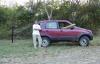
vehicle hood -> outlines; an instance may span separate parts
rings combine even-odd
[[[87,31],[88,30],[80,27],[75,27],[75,29],[79,30],[83,30]]]
[[[90,30],[78,27],[74,26],[76,27],[74,29],[78,31],[90,33],[92,33],[92,31]]]

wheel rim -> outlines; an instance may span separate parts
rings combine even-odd
[[[47,40],[43,40],[42,45],[42,46],[46,46],[45,47],[49,45],[47,44],[49,44]]]
[[[82,46],[86,46],[87,44],[87,40],[85,39],[81,39],[80,42]]]

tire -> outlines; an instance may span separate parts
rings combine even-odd
[[[79,40],[79,42],[80,46],[84,47],[89,46],[89,42],[90,42],[89,38],[86,36],[82,36]]]
[[[42,37],[42,47],[45,47],[49,46],[50,42],[49,38],[46,37]]]

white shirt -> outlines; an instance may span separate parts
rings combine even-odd
[[[36,35],[40,35],[39,29],[40,31],[41,29],[41,28],[39,24],[33,24],[33,33],[31,34]]]

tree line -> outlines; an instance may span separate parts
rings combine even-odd
[[[15,30],[14,33],[17,39],[18,38],[29,38],[31,37],[32,25],[33,24],[35,20],[40,20],[51,19],[55,19],[59,20],[60,19],[64,20],[68,20],[72,22],[72,23],[76,23],[76,25],[81,27],[86,28],[93,30],[94,34],[99,29],[100,25],[100,0],[89,0],[85,3],[80,2],[80,0],[67,0],[69,1],[63,0],[59,1],[59,0],[56,1],[52,0],[47,2],[39,0],[37,3],[33,3],[35,2],[32,0],[31,0],[24,6],[17,6],[17,5],[11,8],[4,6],[0,6],[0,39],[2,39],[6,38],[10,39],[11,31],[13,25]]]

